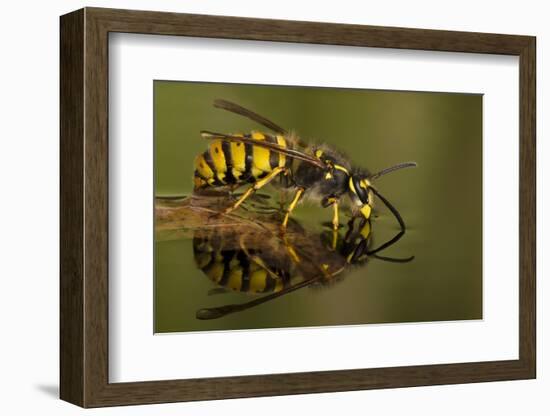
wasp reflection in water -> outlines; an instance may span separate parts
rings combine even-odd
[[[372,247],[371,220],[353,218],[348,222],[346,234],[342,236],[335,230],[325,231],[319,235],[302,229],[298,232],[274,233],[254,227],[247,229],[241,227],[203,228],[195,231],[193,242],[194,257],[197,265],[216,286],[209,294],[235,291],[255,295],[253,299],[247,302],[200,309],[195,316],[199,319],[216,319],[232,313],[246,310],[290,293],[301,288],[319,286],[328,287],[345,277],[349,268],[363,266],[369,259],[374,258],[386,261],[403,262],[411,261],[414,257],[399,259],[379,256],[377,253],[397,242],[404,233],[404,228],[390,240],[375,248]]]

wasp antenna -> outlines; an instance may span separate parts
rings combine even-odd
[[[280,291],[240,304],[233,304],[210,308],[199,309],[196,313],[196,318],[202,320],[207,320],[220,318],[229,314],[246,310],[259,305],[270,301],[289,293],[310,285],[322,279],[324,275],[319,275],[313,278],[304,280],[292,286],[287,287]]]
[[[380,256],[376,254],[371,253],[371,257],[372,257],[379,260],[394,263],[407,263],[413,260],[414,260],[415,256],[413,255],[409,257],[405,258],[396,258],[392,257]]]
[[[214,107],[221,109],[243,116],[252,120],[266,127],[275,132],[283,135],[287,133],[286,130],[270,120],[258,114],[239,105],[229,101],[222,99],[214,99]]]
[[[401,230],[391,239],[385,243],[381,245],[375,249],[367,251],[366,253],[369,257],[373,255],[396,243],[405,233],[406,227],[404,222],[401,216],[395,207],[383,196],[375,189],[373,187],[369,187],[373,192],[386,206],[392,213],[397,220],[400,226]]]
[[[405,231],[406,227],[404,222],[401,216],[395,207],[382,195],[373,187],[369,187],[369,189],[373,191],[373,192],[386,206],[392,213],[394,215],[398,222],[400,226],[402,231]]]
[[[370,176],[369,179],[376,179],[382,176],[395,171],[405,168],[412,167],[416,167],[418,163],[414,162],[405,162],[387,168],[380,171]]]
[[[225,136],[223,135],[225,134],[210,131],[202,130],[200,132],[201,137],[205,139],[213,139],[217,138]]]
[[[373,256],[377,253],[385,249],[394,244],[401,239],[401,237],[405,234],[405,230],[401,230],[392,238],[388,241],[376,248],[371,250],[366,251],[365,254],[368,256]]]

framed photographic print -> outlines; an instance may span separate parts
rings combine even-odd
[[[535,37],[90,8],[61,16],[61,398],[87,408],[91,407],[535,378]]]

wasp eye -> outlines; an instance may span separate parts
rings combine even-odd
[[[368,188],[367,184],[365,180],[358,177],[353,177],[352,180],[353,190],[359,198],[363,204],[368,204],[369,196]]]

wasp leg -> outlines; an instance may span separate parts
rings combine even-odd
[[[302,261],[301,260],[293,246],[288,240],[286,234],[282,236],[285,247],[290,258],[293,263],[298,264]]]
[[[339,206],[337,201],[336,200],[333,204],[333,211],[334,209],[332,222],[333,228],[333,230],[338,230],[339,226]]]
[[[277,167],[271,171],[268,175],[254,183],[254,185],[247,190],[233,205],[225,210],[223,214],[228,214],[237,208],[249,197],[256,191],[266,185],[270,182],[278,175],[287,169],[283,167]]]
[[[253,255],[249,252],[244,243],[242,236],[239,240],[239,244],[240,248],[243,252],[249,259],[249,260],[253,262],[263,269],[270,275],[275,279],[282,279],[282,277],[278,274],[269,268],[265,263],[259,256]]]
[[[294,197],[288,208],[287,208],[285,216],[282,225],[282,229],[286,229],[291,212],[293,211],[302,196],[304,192],[304,188],[298,188]]]

